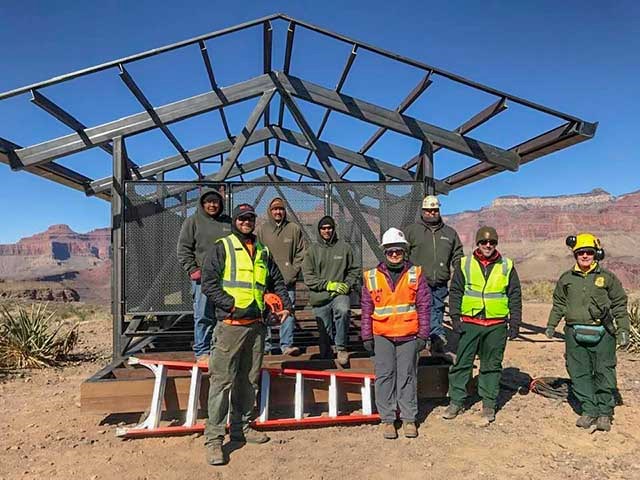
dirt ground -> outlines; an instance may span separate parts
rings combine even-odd
[[[290,431],[270,432],[271,441],[264,445],[248,445],[230,452],[230,464],[221,468],[206,465],[202,437],[194,436],[123,441],[115,437],[115,425],[101,425],[104,416],[82,413],[80,407],[80,383],[108,362],[111,327],[105,317],[93,314],[83,322],[76,360],[64,368],[18,373],[1,379],[0,387],[0,479],[26,478],[131,479],[233,479],[244,478],[289,479],[293,478],[326,479],[340,478],[401,479],[435,478],[458,479],[537,479],[541,478],[608,479],[640,479],[640,464],[636,461],[640,443],[640,409],[640,375],[637,358],[620,353],[618,364],[619,388],[626,404],[616,409],[614,426],[610,433],[592,433],[574,427],[576,415],[568,404],[514,391],[513,385],[525,381],[526,376],[566,376],[563,361],[563,341],[549,341],[541,334],[524,328],[525,339],[509,342],[504,363],[504,387],[499,401],[504,404],[495,423],[487,427],[477,426],[480,404],[476,404],[456,420],[446,421],[441,418],[445,403],[422,404],[423,421],[418,439],[383,440],[377,425],[369,425]],[[543,326],[550,306],[542,304],[526,304],[524,322]]]

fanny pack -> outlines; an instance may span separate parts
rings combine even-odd
[[[590,345],[595,345],[601,340],[605,333],[605,328],[601,325],[596,326],[588,325],[574,325],[573,328],[575,340],[579,343]]]

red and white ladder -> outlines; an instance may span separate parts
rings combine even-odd
[[[324,426],[337,424],[377,422],[380,415],[373,413],[372,386],[373,374],[336,371],[331,372],[300,369],[286,369],[263,368],[261,372],[260,406],[258,418],[253,422],[253,426],[259,428],[291,428],[307,426]],[[208,365],[189,362],[165,360],[145,359],[130,357],[128,361],[129,365],[138,365],[148,368],[154,374],[155,380],[149,412],[144,421],[132,427],[125,427],[116,429],[116,435],[125,438],[165,435],[174,435],[204,432],[205,423],[196,423],[202,374],[208,372]],[[168,370],[191,370],[191,375],[185,422],[181,425],[160,426],[161,415]],[[269,419],[269,406],[271,378],[277,375],[295,376],[294,418]],[[329,379],[329,416],[304,416],[304,379]],[[338,415],[338,380],[362,382],[361,392],[362,404],[362,414]]]

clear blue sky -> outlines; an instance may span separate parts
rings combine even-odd
[[[379,0],[353,1],[101,1],[55,1],[4,0],[0,4],[1,92],[17,87],[278,12],[292,16],[427,63],[591,121],[600,121],[597,138],[526,165],[516,174],[504,173],[457,190],[443,200],[445,213],[478,208],[500,195],[554,195],[584,192],[599,186],[616,195],[639,189],[636,142],[640,101],[637,86],[640,75],[640,8],[635,1],[600,2],[592,1],[484,2]],[[81,232],[109,224],[109,204],[27,173],[16,173],[0,164],[0,243],[12,242],[59,222]],[[118,77],[115,69],[89,80],[79,80],[42,91],[90,126],[141,110]],[[131,66],[130,71],[156,106],[209,90],[197,48],[192,47]],[[393,108],[421,77],[415,71],[360,53],[343,92]],[[27,95],[0,103],[0,136],[25,146],[71,132],[32,104]],[[297,31],[291,73],[333,88],[348,54],[348,47]],[[257,31],[207,43],[220,84],[227,85],[261,73],[261,33]],[[407,113],[450,129],[494,100],[479,94],[458,93],[443,81],[437,81]],[[556,125],[543,116],[529,114],[515,106],[474,132],[473,136],[505,148]],[[218,115],[213,113],[170,127],[188,149],[223,138]],[[322,138],[357,150],[374,129],[334,115]],[[131,140],[128,152],[141,165],[175,153],[162,135],[155,131]],[[416,154],[416,142],[391,133],[368,153],[399,164]],[[110,173],[110,158],[96,148],[60,162],[94,178]],[[436,156],[436,176],[441,177],[470,163],[457,155]],[[238,132],[255,102],[228,109],[233,131]],[[281,68],[285,24],[279,21],[275,33],[274,67]],[[322,110],[305,106],[312,124],[317,127]],[[282,151],[298,162],[306,157],[292,147]],[[243,153],[244,160],[260,154],[260,149]]]

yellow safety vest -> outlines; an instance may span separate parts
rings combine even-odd
[[[466,256],[461,259],[461,266],[465,281],[465,291],[462,299],[461,314],[465,316],[474,317],[484,309],[486,319],[507,317],[509,313],[507,290],[510,273],[513,267],[513,260],[503,257],[494,265],[486,281],[480,263],[471,256]]]
[[[218,240],[223,243],[226,255],[225,264],[222,280],[222,289],[234,298],[236,308],[248,308],[255,300],[260,310],[264,311],[264,294],[268,273],[268,267],[267,262],[269,250],[257,240],[254,245],[255,255],[253,260],[239,239],[233,233]]]

